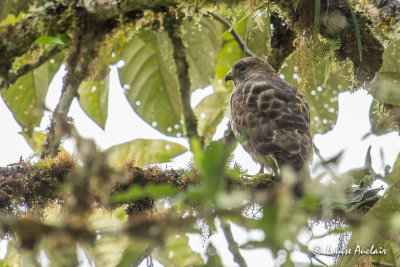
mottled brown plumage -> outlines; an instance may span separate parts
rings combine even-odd
[[[231,114],[231,127],[237,139],[252,158],[263,166],[271,167],[271,159],[281,167],[286,164],[292,166],[295,171],[300,171],[311,155],[313,149],[310,128],[310,119],[309,110],[305,96],[294,86],[281,79],[273,68],[265,61],[257,57],[245,57],[236,62],[226,76],[225,81],[232,80],[235,86],[230,100]]]

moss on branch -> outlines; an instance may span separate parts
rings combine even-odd
[[[359,86],[366,82],[371,81],[383,63],[382,56],[384,49],[383,45],[370,28],[370,19],[364,14],[354,11],[347,0],[339,0],[321,1],[319,20],[319,25],[314,25],[316,15],[314,6],[315,0],[295,0],[291,1],[281,0],[272,0],[281,10],[285,21],[289,24],[290,28],[294,29],[299,36],[307,36],[310,38],[315,30],[327,39],[341,39],[341,47],[335,52],[338,59],[343,60],[348,58],[353,62],[355,78],[357,79],[356,86]],[[361,44],[361,50],[362,58],[360,58],[360,52],[358,47],[356,23],[358,24]],[[358,21],[354,21],[354,17]]]

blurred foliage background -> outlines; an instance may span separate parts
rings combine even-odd
[[[34,162],[21,158],[19,163],[0,168],[0,226],[3,238],[9,240],[5,258],[0,261],[2,266],[135,266],[156,261],[166,266],[223,266],[220,255],[208,240],[218,228],[222,230],[234,260],[240,266],[248,266],[241,251],[269,248],[278,266],[324,266],[321,256],[330,256],[335,264],[345,266],[398,266],[400,262],[399,215],[400,201],[399,194],[400,159],[382,176],[372,170],[370,150],[365,156],[365,166],[342,175],[335,174],[332,169],[340,157],[320,160],[323,172],[308,180],[303,198],[294,200],[290,193],[295,175],[283,169],[282,182],[268,174],[251,177],[230,157],[236,142],[229,142],[229,130],[224,139],[212,140],[217,127],[229,113],[229,101],[233,86],[222,81],[233,63],[244,56],[255,55],[268,60],[284,79],[298,87],[306,94],[310,106],[312,134],[326,133],[335,126],[338,114],[338,95],[344,91],[365,90],[375,98],[370,109],[371,132],[377,135],[400,130],[400,3],[395,0],[326,0],[202,1],[163,0],[149,1],[125,0],[105,1],[8,0],[0,2],[0,76],[1,96],[22,129],[22,134],[40,159]],[[103,130],[107,121],[111,66],[117,66],[120,82],[127,100],[136,113],[152,127],[165,135],[188,139],[194,158],[184,169],[161,169],[154,163],[167,162],[189,149],[170,140],[135,139],[100,152],[94,142],[80,136],[67,114],[73,98],[78,98],[81,108]],[[37,131],[46,110],[45,100],[49,85],[56,72],[64,67],[68,70],[63,81],[62,96],[53,114],[49,130]],[[336,252],[316,251],[312,244],[322,236],[311,236],[313,226],[324,223],[326,230],[324,236],[339,235]],[[249,240],[239,245],[231,229],[232,224],[262,232],[262,238]],[[213,92],[192,109],[190,100],[193,90],[212,86]],[[189,235],[195,233],[204,239],[204,254],[195,253],[189,245]],[[74,140],[78,153],[72,156],[62,151],[62,140]],[[369,253],[354,253],[356,246],[373,251]],[[385,189],[373,185],[378,180],[386,185]],[[301,253],[308,261],[298,261],[297,253]],[[347,249],[353,249],[352,253],[342,253]],[[329,183],[320,182],[328,176]]]

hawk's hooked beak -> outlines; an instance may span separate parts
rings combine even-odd
[[[225,82],[230,81],[228,80],[233,80],[232,74],[232,70],[228,70],[230,71],[226,74],[225,78]]]

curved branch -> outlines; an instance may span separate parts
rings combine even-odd
[[[245,44],[245,43],[237,32],[233,29],[230,28],[232,27],[231,25],[225,18],[218,14],[212,13],[209,14],[212,16],[218,21],[222,24],[228,29],[232,29],[229,32],[235,40],[239,46],[244,52],[246,56],[258,56],[248,48]]]
[[[14,83],[21,77],[31,71],[39,67],[44,63],[50,59],[62,50],[58,47],[55,47],[52,49],[44,52],[34,63],[26,64],[17,70],[16,71],[14,75],[14,73],[10,73],[7,78],[7,80],[3,80],[0,84],[0,88],[4,88],[4,87],[8,88],[9,84],[13,84]]]

